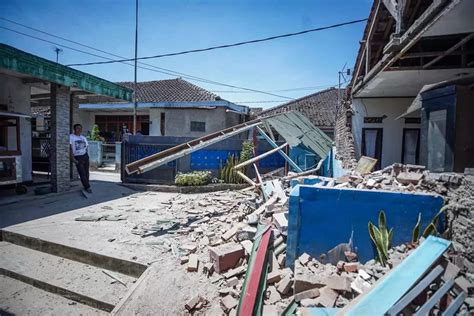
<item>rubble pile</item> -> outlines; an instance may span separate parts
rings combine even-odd
[[[350,188],[376,190],[383,190],[395,192],[412,192],[435,193],[446,196],[449,190],[455,189],[462,184],[464,176],[456,173],[431,173],[425,169],[425,166],[395,163],[380,170],[364,175],[354,171],[347,175],[336,179],[329,179],[322,185],[339,188]]]
[[[272,237],[268,253],[268,271],[263,301],[264,312],[281,312],[294,302],[300,306],[343,307],[360,294],[368,290],[372,285],[411,253],[413,247],[402,245],[390,250],[389,266],[384,267],[374,260],[364,263],[358,262],[357,254],[349,251],[345,253],[346,260],[335,265],[322,263],[305,253],[296,260],[294,269],[288,268],[285,261],[286,245],[288,199],[286,195],[290,189],[282,190],[276,185],[278,193],[274,192],[266,201],[249,190],[233,191],[207,194],[198,200],[181,195],[163,204],[167,210],[185,211],[186,215],[169,221],[178,225],[168,224],[166,228],[168,233],[167,242],[162,245],[175,256],[182,267],[188,273],[200,273],[205,275],[211,283],[218,287],[219,303],[223,312],[231,315],[236,314],[249,264],[258,223],[271,223]],[[212,298],[202,293],[188,301],[184,307],[190,312],[202,310]]]

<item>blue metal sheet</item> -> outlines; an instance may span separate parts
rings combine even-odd
[[[451,242],[437,237],[429,236],[418,248],[385,277],[377,286],[372,289],[355,305],[349,310],[344,314],[350,316],[369,315],[384,315],[426,272],[433,264],[450,246]]]
[[[341,243],[347,243],[353,231],[353,244],[357,251],[360,260],[364,262],[375,257],[375,250],[370,239],[367,226],[369,221],[377,223],[379,211],[384,210],[387,217],[388,226],[394,228],[393,245],[410,242],[413,228],[417,222],[418,212],[422,212],[421,223],[422,227],[426,227],[443,204],[443,198],[433,195],[349,189],[341,189],[298,185],[291,191],[289,206],[289,224],[287,252],[287,264],[291,266],[296,258],[305,252],[313,257],[318,258]]]

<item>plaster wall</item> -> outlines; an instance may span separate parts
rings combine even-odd
[[[4,75],[0,73],[0,104],[8,105],[8,110],[30,115],[31,111],[30,98],[30,87],[22,82],[19,78]],[[31,131],[31,118],[20,118],[20,144],[22,155],[21,159],[22,177],[22,181],[32,181],[32,159],[31,144],[32,140]]]
[[[225,108],[208,109],[174,109],[152,108],[150,110],[150,136],[162,136],[185,137],[200,137],[205,135],[234,125],[239,124],[239,114],[228,112],[227,113]],[[205,122],[205,131],[201,132],[191,131],[191,121]],[[161,135],[160,130],[161,113],[165,113],[165,135]]]
[[[396,162],[401,162],[402,156],[403,128],[419,128],[421,124],[406,124],[404,119],[395,120],[399,115],[403,114],[412,102],[414,98],[354,98],[352,104],[354,111],[354,115],[352,118],[352,127],[356,156],[358,160],[361,156],[362,140],[362,128],[383,128],[382,149],[382,157],[381,166],[382,168]],[[380,117],[387,116],[382,123],[364,123],[364,117]],[[420,117],[415,114],[408,117]]]

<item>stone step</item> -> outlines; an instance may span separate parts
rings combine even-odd
[[[0,241],[0,274],[23,282],[49,292],[57,294],[74,301],[99,309],[110,312],[126,294],[136,280],[134,277],[87,264],[16,245],[5,241]],[[110,275],[114,276],[124,283],[124,285],[114,279]]]
[[[26,283],[1,275],[0,276],[0,315],[62,315],[66,316],[71,315],[97,315],[104,316],[109,314],[107,312],[73,301],[59,295],[44,291]]]
[[[1,230],[0,233],[1,241],[5,241],[16,245],[21,246],[42,252],[94,266],[108,270],[114,271],[137,278],[147,269],[147,266],[136,262],[120,259],[81,249],[49,241],[7,230]]]

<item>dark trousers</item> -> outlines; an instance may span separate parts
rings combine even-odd
[[[76,156],[73,157],[77,160],[77,162],[76,166],[83,186],[86,190],[90,188],[89,179],[89,158],[88,154],[84,154],[86,155]]]

